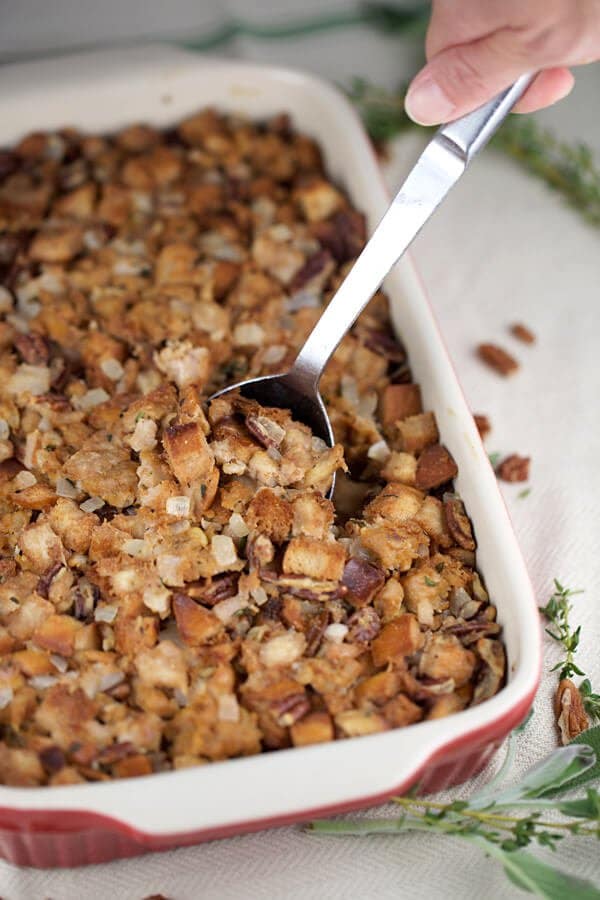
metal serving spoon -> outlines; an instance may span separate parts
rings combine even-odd
[[[379,287],[387,273],[400,258],[449,191],[460,178],[477,152],[485,146],[509,112],[533,81],[534,75],[524,75],[508,89],[480,108],[440,128],[427,146],[345,279],[331,300],[305,342],[291,368],[285,373],[260,377],[234,384],[214,394],[210,399],[235,391],[266,406],[289,409],[295,419],[309,426],[315,435],[321,438],[330,446],[334,445],[333,430],[319,390],[319,382],[326,364],[342,339]]]

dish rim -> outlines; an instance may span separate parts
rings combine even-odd
[[[48,823],[78,819],[135,836],[142,843],[161,836],[185,833],[214,837],[353,808],[386,799],[416,781],[431,764],[443,762],[485,740],[497,740],[524,719],[538,686],[541,666],[541,644],[539,620],[533,592],[502,498],[476,430],[420,280],[409,256],[405,257],[390,278],[392,316],[397,321],[398,307],[393,294],[414,293],[415,315],[422,318],[422,326],[437,342],[432,368],[441,367],[450,377],[448,395],[478,463],[482,485],[494,500],[499,517],[495,522],[505,551],[517,567],[511,574],[520,587],[523,602],[514,605],[521,620],[521,655],[508,682],[501,692],[483,704],[435,722],[424,722],[385,733],[305,748],[293,748],[202,767],[155,774],[141,778],[61,787],[19,788],[0,785],[0,814],[7,828],[36,830],[32,820],[42,818]],[[214,58],[161,44],[122,50],[98,51],[43,61],[5,65],[3,72],[6,87],[41,95],[52,83],[83,69],[81,88],[113,79],[119,64],[135,77],[161,65],[173,80],[200,69],[219,77],[225,75],[248,86],[257,81],[302,89],[335,111],[335,127],[344,132],[363,171],[373,182],[369,219],[372,226],[375,208],[382,215],[388,200],[374,152],[355,111],[338,89],[319,77],[283,67]],[[173,819],[166,831],[161,822],[152,819],[146,804],[126,808],[133,795],[153,794],[156,808],[176,795],[185,800],[191,791],[202,791],[206,780],[242,785],[247,777],[262,777],[261,767],[271,773],[265,780],[281,778],[282,788],[287,771],[318,766],[332,774],[336,767],[365,765],[374,759],[387,766],[384,782],[370,774],[370,786],[343,799],[325,791],[331,802],[303,806],[299,798],[311,792],[288,791],[288,799],[271,801],[271,808],[234,821],[213,808],[203,825],[194,806],[186,807],[189,821]],[[404,756],[404,768],[396,777],[391,772],[399,749]],[[206,97],[199,97],[196,107],[207,104]],[[0,98],[0,110],[12,104]],[[117,116],[116,128],[124,120]]]

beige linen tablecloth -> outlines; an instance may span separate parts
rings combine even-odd
[[[495,151],[485,153],[415,243],[413,251],[472,410],[489,414],[493,424],[488,450],[532,456],[531,494],[519,500],[520,485],[501,486],[539,599],[545,603],[556,576],[567,585],[586,589],[575,601],[574,620],[583,624],[580,661],[599,689],[600,596],[599,507],[600,501],[600,427],[598,421],[600,386],[600,267],[599,236],[556,196]],[[175,900],[275,900],[299,900],[351,898],[458,900],[526,896],[511,886],[497,865],[457,840],[421,834],[361,839],[315,837],[289,827],[171,852],[77,870],[20,870],[0,861],[0,897],[9,900],[139,900],[157,892]],[[408,74],[411,65],[392,42],[353,29],[339,36],[320,36],[304,42],[240,42],[234,49],[247,57],[301,65],[341,80],[357,70],[387,84]],[[569,139],[579,136],[600,150],[600,71],[589,69],[568,101],[541,116]],[[556,679],[549,671],[557,651],[548,645],[543,683],[536,701],[536,711],[525,735],[519,738],[516,768],[521,771],[557,745],[550,703]],[[600,883],[600,863],[596,841],[566,841],[553,856],[564,868]],[[484,340],[498,341],[516,354],[523,366],[512,379],[501,379],[475,359],[474,346]],[[390,186],[395,188],[420,149],[420,138],[412,135],[397,141],[386,170]],[[539,340],[530,348],[508,336],[507,326],[518,319],[533,328]],[[502,751],[476,782],[487,779],[500,762]],[[391,807],[362,814],[391,815]],[[6,29],[0,47],[6,52]]]

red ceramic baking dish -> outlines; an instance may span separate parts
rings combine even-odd
[[[378,803],[419,783],[422,791],[439,790],[467,779],[481,769],[500,742],[526,715],[538,685],[540,666],[540,628],[532,590],[503,501],[412,262],[406,257],[386,281],[394,324],[408,349],[414,378],[420,383],[426,408],[434,410],[442,438],[458,464],[457,488],[471,516],[478,541],[479,564],[502,625],[508,660],[508,683],[496,696],[480,705],[441,719],[377,734],[132,779],[48,788],[0,787],[0,855],[17,864],[43,867],[80,865],[180,846]],[[207,104],[258,119],[286,110],[296,127],[312,135],[322,147],[328,167],[373,227],[386,209],[387,198],[373,150],[355,114],[338,90],[311,76],[285,70],[205,58],[178,49],[157,46],[96,53],[3,67],[0,103],[0,146],[9,144],[31,130],[70,126],[93,132],[107,132],[139,120],[165,127]]]

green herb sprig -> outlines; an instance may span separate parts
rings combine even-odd
[[[571,598],[584,591],[566,588],[555,578],[554,583],[555,589],[545,606],[540,607],[540,612],[548,619],[550,626],[545,629],[546,633],[564,649],[565,653],[564,659],[558,662],[550,671],[557,671],[560,680],[578,675],[584,679],[578,687],[586,713],[592,721],[600,721],[600,695],[594,692],[590,680],[574,660],[579,646],[581,631],[581,625],[573,628],[570,621],[572,606]]]
[[[446,803],[414,797],[400,797],[393,800],[401,809],[401,816],[389,819],[315,821],[309,826],[312,832],[323,835],[352,835],[397,834],[408,831],[427,831],[466,840],[500,862],[511,881],[518,886],[548,900],[564,900],[565,895],[574,900],[598,900],[600,892],[591,882],[570,875],[538,859],[524,849],[533,844],[555,850],[559,841],[570,835],[580,838],[600,838],[600,794],[596,788],[587,786],[585,796],[570,800],[557,796],[570,789],[575,782],[580,786],[600,779],[600,767],[593,747],[580,741],[554,751],[546,759],[529,770],[517,784],[498,788],[498,778],[469,799]],[[600,740],[600,726],[586,733],[595,746]]]

